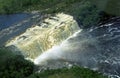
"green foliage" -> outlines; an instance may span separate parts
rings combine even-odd
[[[47,10],[47,12],[45,9],[45,12],[50,13],[54,13],[63,12],[67,14],[69,14],[73,16],[74,16],[74,17],[81,26],[83,28],[90,28],[92,26],[97,26],[100,20],[100,17],[102,17],[100,14],[101,11],[93,4],[89,1],[84,1],[80,0],[78,1],[72,0],[68,2],[69,1],[65,0],[65,2],[62,2]]]
[[[60,6],[63,7],[64,5],[64,4],[70,6],[69,5],[76,2],[80,2],[82,0],[0,0],[0,14],[5,14],[16,13],[24,11],[28,10],[26,11],[36,10],[40,10],[41,11],[46,10],[46,12],[49,12],[49,8],[51,10],[55,10],[59,11],[60,10],[56,9],[57,7],[56,6],[60,7]],[[59,4],[63,4],[63,5],[58,6]]]
[[[0,49],[0,78],[22,78],[23,76],[23,78],[28,76],[33,73],[33,66],[34,66],[32,62],[30,62],[24,59],[24,57],[20,55],[18,55],[8,50],[4,49]]]
[[[32,4],[30,0],[0,0],[0,6],[1,4],[0,8],[0,12],[1,14],[5,14],[16,13],[24,10],[25,8],[26,6],[26,8],[30,5]]]
[[[101,10],[102,10],[108,13],[109,14],[116,15],[120,15],[120,10],[119,5],[120,1],[118,0],[98,0],[100,1],[94,0],[0,0],[0,14],[6,14],[17,13],[27,11],[27,12],[35,10],[37,10],[43,13],[48,13],[52,14],[60,12],[62,12],[73,15],[80,25],[81,24],[82,24],[82,28],[88,28],[92,26],[97,26],[97,25],[101,19],[105,18],[99,15],[100,11]],[[99,11],[98,9],[99,7]]]
[[[93,26],[97,26],[98,22],[99,24],[100,19],[99,16],[100,18],[99,12],[100,14],[100,10],[98,10],[96,6],[91,3],[87,1],[88,2],[83,2],[80,4],[79,5],[78,9],[74,10],[74,14],[72,14],[76,16],[74,17],[77,17],[78,22],[82,25],[82,28],[88,28]]]
[[[33,63],[29,62],[30,61],[25,60],[23,56],[16,54],[10,51],[5,48],[6,49],[1,49],[0,47],[0,60],[1,58],[0,63],[0,78],[95,78],[93,77],[98,78],[107,78],[107,77],[102,75],[102,74],[88,69],[75,66],[72,66],[74,67],[67,69],[69,68],[65,68],[53,70],[54,69],[49,70],[49,69],[39,73],[35,73],[33,70],[34,68],[32,67],[34,67]]]
[[[104,76],[100,73],[90,70],[86,68],[82,68],[75,66],[69,69],[67,68],[58,69],[54,70],[47,70],[41,73],[37,73],[30,76],[27,78],[106,78],[108,77]]]
[[[88,0],[0,0],[1,3],[0,8],[0,13],[2,14],[7,13],[7,14],[11,13],[15,13],[25,11],[39,10],[40,11],[43,13],[47,13],[52,14],[62,12],[69,14],[71,14],[78,22],[81,26],[83,28],[90,28],[92,26],[97,26],[98,23],[100,19],[99,16],[100,18],[99,12],[100,14],[100,10],[96,9],[98,8]]]
[[[102,17],[100,14],[101,11],[93,4],[88,1],[84,1],[86,2],[82,1],[84,2],[78,3],[76,4],[75,6],[74,4],[72,8],[75,8],[70,10],[72,11],[70,12],[72,16],[73,14],[74,17],[80,25],[82,29],[83,28],[89,28],[93,26],[98,26],[98,24],[100,21],[100,17]],[[78,6],[76,9],[76,5]]]

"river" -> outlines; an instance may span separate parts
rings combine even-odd
[[[37,26],[35,25],[39,25],[42,18],[41,19],[41,14],[37,13],[33,14],[19,14],[7,15],[0,16],[1,20],[1,24],[0,37],[0,44],[2,44],[3,45],[6,41],[11,40],[8,44],[9,48],[11,46],[15,46],[14,49],[17,47],[17,49],[18,49],[23,53],[27,52],[27,57],[32,57],[33,54],[34,58],[35,56],[34,63],[40,66],[54,68],[52,69],[57,68],[65,66],[69,64],[76,64],[83,67],[92,69],[108,75],[111,78],[119,78],[120,74],[120,46],[120,17],[118,17],[112,18],[103,24],[89,29],[87,31],[83,29],[82,30],[77,27],[79,27],[77,23],[73,18],[72,16],[64,14],[57,15],[45,20],[42,25],[43,26]],[[18,36],[15,38],[13,37]]]
[[[0,46],[2,46],[6,43],[5,42],[14,37],[21,34],[21,33],[25,32],[26,29],[39,23],[40,23],[40,21],[43,17],[42,18],[40,13],[19,13],[21,14],[16,14],[4,15],[0,15],[0,43],[1,45]]]

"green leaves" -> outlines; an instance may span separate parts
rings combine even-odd
[[[74,66],[68,69],[69,68],[55,69],[56,70],[50,69],[52,70],[48,69],[40,73],[36,73],[32,70],[34,70],[33,66],[34,67],[33,63],[24,59],[24,57],[20,55],[14,53],[9,50],[5,49],[1,49],[0,47],[0,58],[1,60],[2,58],[2,62],[0,59],[0,76],[2,78],[106,78],[108,77],[104,76],[100,73],[84,68],[78,67],[79,66]]]
[[[86,68],[82,68],[77,66],[73,66],[73,67],[69,69],[67,68],[58,69],[54,70],[47,70],[43,72],[34,74],[28,77],[29,78],[107,78],[107,77],[102,75],[101,73],[95,72]]]
[[[23,76],[23,78],[28,76],[33,73],[33,68],[34,66],[32,62],[25,60],[23,56],[22,55],[18,55],[14,53],[9,50],[5,49],[0,49],[0,60],[1,58],[0,65],[0,77],[3,78],[22,78]]]
[[[80,25],[83,25],[80,27],[85,28],[89,28],[93,26],[96,26],[98,23],[100,19],[99,16],[100,18],[99,12],[100,14],[100,10],[93,4],[88,1],[84,1],[82,2],[75,5],[72,7],[73,8],[74,8],[76,9],[74,9],[72,9],[71,15],[72,14],[73,15]],[[74,7],[76,7],[76,5],[77,5],[77,7],[77,8]]]

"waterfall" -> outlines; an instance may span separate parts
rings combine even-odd
[[[77,23],[73,18],[72,16],[65,14],[61,13],[59,14],[54,15],[56,16],[50,17],[48,18],[43,21],[39,26],[35,26],[28,29],[22,34],[11,40],[7,42],[6,46],[8,47],[9,46],[14,46],[26,56],[26,57],[34,59],[35,58],[43,52],[46,51],[56,45],[60,45],[59,44],[70,36],[77,31],[80,30],[80,29]]]
[[[25,54],[26,58],[34,59],[33,60],[33,62],[37,65],[42,66],[40,67],[58,68],[63,67],[70,64],[76,64],[80,66],[89,68],[94,70],[98,70],[98,71],[108,75],[111,76],[120,76],[120,70],[119,72],[120,64],[120,38],[120,18],[113,18],[104,24],[103,25],[94,27],[86,30],[82,29],[80,29],[77,23],[73,18],[72,16],[66,14],[60,13],[62,14],[57,14],[44,20],[40,25],[36,26],[34,26],[28,29],[22,34],[11,40],[6,43],[6,46],[12,48],[12,49],[21,51],[24,56]]]
[[[44,67],[54,68],[69,67],[69,63],[70,65],[70,66],[74,64],[76,65],[76,64],[80,66],[94,70],[96,70],[103,73],[107,75],[109,75],[110,78],[119,78],[120,74],[119,68],[120,68],[120,48],[120,21],[118,18],[114,18],[111,22],[110,20],[109,22],[98,27],[92,28],[91,29],[86,31],[87,30],[80,30],[76,32],[72,35],[70,36],[61,43],[61,44],[54,46],[50,49],[40,55],[36,58],[35,57],[34,63],[37,65]]]
[[[99,51],[100,48],[98,48],[99,46],[97,44],[97,40],[92,38],[89,37],[91,36],[86,35],[86,37],[83,35],[82,30],[80,30],[76,32],[72,35],[67,38],[67,39],[62,42],[61,43],[61,44],[53,46],[52,48],[41,54],[36,58],[35,57],[34,62],[36,65],[43,66],[51,68],[58,68],[66,66],[66,63],[68,67],[69,64],[73,64],[76,63],[81,66],[88,67],[92,69],[96,69],[97,67],[97,61],[95,61],[94,56],[96,56]]]

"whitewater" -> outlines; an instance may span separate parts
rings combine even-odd
[[[94,70],[96,70],[102,73],[106,74],[112,78],[119,78],[120,74],[120,70],[119,72],[120,66],[120,52],[120,19],[119,21],[120,18],[113,18],[104,24],[85,30],[86,29],[80,29],[80,27],[77,23],[72,16],[65,14],[58,14],[55,16],[53,16],[44,20],[44,21],[39,27],[38,25],[27,29],[25,32],[11,40],[9,40],[6,44],[6,46],[21,52],[25,57],[25,58],[32,59],[32,60],[35,64],[36,65],[41,68],[48,68],[53,69],[72,66],[72,65],[76,65]]]

